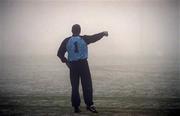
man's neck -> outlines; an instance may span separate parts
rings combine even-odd
[[[71,36],[79,36],[79,34],[74,34]]]

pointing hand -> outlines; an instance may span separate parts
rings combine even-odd
[[[108,36],[108,31],[104,31],[103,34],[104,32],[104,36]]]

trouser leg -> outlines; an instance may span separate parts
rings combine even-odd
[[[75,107],[79,107],[80,106],[80,102],[79,87],[79,78],[80,78],[76,70],[72,69],[70,69],[70,78],[72,90],[71,97],[72,106]]]
[[[91,76],[89,68],[88,63],[86,60],[84,63],[83,61],[83,65],[81,71],[82,69],[81,74],[81,81],[82,85],[83,93],[84,100],[86,105],[89,106],[93,105],[93,92],[92,83]]]

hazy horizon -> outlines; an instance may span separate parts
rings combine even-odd
[[[90,35],[107,30],[109,33],[109,37],[103,39],[98,42],[91,45],[89,47],[90,58],[97,57],[111,56],[114,57],[153,57],[177,59],[180,53],[179,50],[179,37],[180,33],[179,25],[180,13],[178,0],[144,0],[146,1],[138,0],[122,0],[114,1],[116,0],[108,1],[104,0],[94,1],[87,1],[89,0],[75,2],[71,1],[53,1],[43,0],[37,1],[31,0],[27,1],[19,0],[0,1],[1,11],[1,21],[0,19],[1,27],[1,55],[4,56],[8,55],[25,56],[50,55],[51,56],[56,55],[59,46],[63,39],[71,35],[71,26],[76,23],[80,24],[82,28],[82,35]]]

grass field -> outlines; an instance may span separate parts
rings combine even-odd
[[[17,59],[6,58],[2,61],[0,84],[0,116],[70,116],[74,115],[89,116],[93,115],[104,116],[175,116],[180,114],[180,87],[179,68],[177,62],[165,61],[142,62],[138,62],[135,60],[126,60],[116,65],[92,65],[90,66],[93,84],[94,101],[99,113],[95,114],[86,111],[82,96],[81,97],[81,105],[82,113],[78,114],[74,114],[71,105],[70,95],[71,93],[71,87],[69,77],[69,71],[65,65],[60,65],[59,60],[53,60],[53,58],[41,59],[33,59],[29,58]],[[80,94],[82,95],[82,89],[80,88]]]
[[[9,96],[5,96],[0,98],[0,104],[1,116],[54,116],[72,116],[76,115],[87,116],[94,116],[98,115],[103,116],[175,116],[179,114],[180,113],[180,109],[179,102],[180,104],[180,99],[165,99],[159,98],[161,99],[155,98],[129,98],[109,97],[95,97],[94,100],[96,105],[99,112],[98,114],[93,114],[87,111],[86,112],[85,106],[83,101],[82,100],[81,107],[82,113],[78,114],[73,113],[73,110],[70,103],[70,97],[68,96]]]

